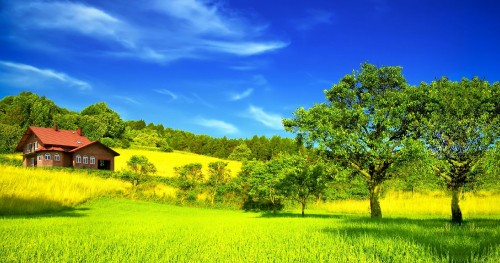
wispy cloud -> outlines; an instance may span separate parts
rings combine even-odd
[[[166,95],[170,97],[171,97],[172,100],[176,100],[180,97],[178,95],[169,90],[165,89],[154,89],[154,91],[160,94]]]
[[[27,1],[9,3],[6,7],[10,20],[16,22],[10,31],[13,37],[27,41],[45,42],[44,46],[53,46],[68,47],[61,36],[72,37],[76,33],[101,42],[105,44],[99,46],[98,53],[119,58],[133,58],[156,63],[163,63],[186,58],[206,58],[216,54],[226,54],[242,56],[249,56],[261,54],[286,47],[289,43],[278,40],[270,40],[267,36],[266,27],[257,25],[226,7],[211,1],[191,0],[171,0],[167,1],[153,0],[146,0],[138,4],[132,2],[125,6],[120,4],[120,8],[113,8],[114,2],[107,3],[108,8],[97,7],[84,3],[64,1],[40,1]],[[32,32],[45,31],[46,38],[33,38]],[[74,46],[75,50],[81,52],[81,47]]]
[[[251,105],[248,110],[247,113],[248,113],[250,117],[268,127],[277,130],[283,130],[282,122],[282,118],[279,114],[269,113],[265,112],[262,108],[256,107]]]
[[[128,104],[141,105],[141,103],[134,99],[126,96],[116,95],[113,96],[113,97],[123,102]]]
[[[232,101],[236,101],[241,100],[248,97],[253,93],[253,89],[251,88],[250,88],[240,93],[235,93],[231,94],[229,100]]]
[[[311,10],[307,10],[307,16],[297,22],[297,29],[301,31],[308,31],[313,29],[317,27],[317,26],[331,24],[333,21],[333,13],[327,11],[315,9],[309,9]]]
[[[239,131],[237,127],[229,123],[220,120],[212,119],[197,118],[196,120],[195,118],[195,123],[202,126],[210,128],[215,129],[224,134],[234,134],[239,132]]]
[[[206,107],[211,108],[216,108],[211,104],[209,103],[201,97],[196,93],[191,93],[190,95],[186,95],[175,93],[173,91],[166,89],[155,89],[152,91],[154,91],[160,94],[165,95],[171,98],[171,101],[176,101],[178,102],[192,104],[197,103]]]
[[[87,82],[70,76],[64,73],[49,69],[42,69],[30,65],[5,61],[0,61],[0,68],[2,68],[0,75],[0,82],[6,83],[10,85],[17,85],[21,87],[28,85],[35,89],[37,85],[46,84],[44,85],[64,86],[72,88],[76,88],[82,91],[87,91],[92,89],[92,85]]]

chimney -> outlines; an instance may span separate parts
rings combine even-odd
[[[53,128],[55,131],[58,131],[58,127],[56,123]]]
[[[80,127],[78,127],[77,132],[78,135],[82,136],[82,128]]]

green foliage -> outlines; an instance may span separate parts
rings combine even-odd
[[[286,174],[284,170],[289,167],[289,160],[283,159],[274,159],[266,162],[258,161],[249,161],[244,163],[240,175],[244,181],[243,183],[246,187],[248,192],[248,201],[250,201],[249,208],[270,208],[275,213],[282,208],[287,197],[286,188]],[[255,204],[252,202],[258,202]]]
[[[114,140],[113,139],[108,137],[105,137],[101,139],[100,142],[108,147],[116,147],[120,146],[119,143],[118,143]]]
[[[329,90],[325,91],[327,103],[316,104],[311,108],[307,110],[301,107],[294,112],[294,118],[283,121],[286,130],[297,134],[299,138],[310,145],[317,145],[320,149],[324,150],[332,161],[336,161],[346,169],[352,169],[366,180],[370,194],[371,217],[382,217],[379,201],[380,190],[381,184],[392,176],[389,170],[400,165],[405,161],[401,153],[407,139],[413,136],[413,132],[418,123],[417,115],[412,114],[419,107],[418,96],[407,91],[407,85],[399,67],[382,67],[378,68],[373,65],[364,63],[361,67],[361,72],[356,72],[343,78]]]
[[[192,163],[180,167],[176,167],[175,171],[177,175],[177,186],[179,187],[180,191],[178,196],[182,205],[186,199],[193,200],[195,199],[197,194],[201,191],[199,188],[203,181],[204,177],[202,171],[202,164],[198,163]]]
[[[316,156],[312,155],[300,154],[302,155],[282,156],[280,157],[286,165],[282,171],[285,175],[285,179],[283,181],[283,187],[288,198],[295,200],[301,204],[302,216],[304,216],[304,211],[311,196],[315,196],[318,200],[325,191],[332,180],[335,173],[334,169],[328,169],[327,165],[322,160]]]
[[[149,161],[147,157],[142,155],[134,155],[127,161],[127,165],[129,168],[135,175],[132,182],[134,186],[138,186],[140,182],[143,181],[145,176],[156,173],[156,168],[154,164],[150,162]]]
[[[209,190],[210,197],[212,206],[214,204],[215,198],[217,193],[221,191],[221,189],[229,183],[231,176],[231,171],[227,168],[228,162],[218,161],[209,163],[208,168],[209,166],[208,174],[209,176],[206,185]]]
[[[252,152],[245,143],[241,143],[243,144],[238,145],[228,157],[228,159],[233,160],[239,161],[243,161],[250,160],[248,159],[252,156]]]
[[[445,78],[435,81],[428,85],[423,83],[420,88],[425,91],[425,117],[421,128],[422,138],[438,160],[433,166],[435,170],[444,180],[448,187],[452,192],[452,221],[462,223],[462,216],[459,204],[460,193],[466,185],[476,182],[479,175],[486,174],[482,171],[481,161],[489,150],[493,148],[500,135],[500,83],[491,84],[477,78],[470,80],[464,78],[459,82],[453,82]],[[487,165],[486,170],[491,166]]]
[[[99,140],[104,137],[117,138],[122,138],[123,134],[125,130],[125,124],[117,113],[110,109],[104,102],[100,102],[87,107],[81,111],[80,125],[82,128],[83,132],[89,139],[94,140]]]
[[[0,123],[0,153],[10,153],[14,152],[16,147],[23,132],[18,126]]]

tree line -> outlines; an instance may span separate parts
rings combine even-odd
[[[59,107],[51,100],[30,92],[22,92],[16,96],[8,96],[0,100],[0,152],[13,152],[21,136],[29,126],[52,127],[56,125],[61,129],[75,130],[81,126],[83,134],[91,140],[99,140],[104,144],[110,147],[128,148],[132,147],[146,147],[163,151],[179,150],[226,159],[241,160],[246,159],[269,160],[275,155],[281,152],[293,152],[298,147],[293,139],[274,136],[270,138],[256,135],[248,139],[216,138],[206,135],[199,135],[184,131],[165,127],[161,124],[147,123],[143,120],[132,120],[126,121],[122,120],[118,113],[109,108],[106,103],[101,102],[90,105],[79,112],[75,112]]]

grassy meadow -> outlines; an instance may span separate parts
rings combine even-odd
[[[500,219],[495,217],[467,222],[460,227],[449,223],[447,219],[433,217],[391,218],[372,220],[364,216],[333,214],[317,211],[302,219],[295,213],[284,212],[276,216],[263,213],[183,207],[123,199],[100,198],[63,212],[27,217],[0,217],[0,261],[5,262],[222,262],[465,262],[500,262]]]
[[[500,262],[500,195],[494,192],[467,193],[461,201],[465,222],[462,226],[449,223],[450,196],[443,192],[420,193],[388,192],[381,201],[384,219],[370,220],[367,200],[348,200],[311,204],[306,211],[306,217],[302,218],[298,210],[286,210],[276,215],[236,210],[212,209],[176,206],[137,200],[135,196],[137,189],[132,188],[130,182],[111,178],[105,179],[83,170],[40,169],[0,165],[0,262],[253,262]],[[118,150],[123,155],[117,161],[117,166],[124,164],[132,154],[144,154],[160,169],[166,171],[189,162],[201,162],[206,167],[214,158],[177,152],[167,153],[132,150]],[[168,195],[175,199],[175,188],[166,184],[140,185],[141,196],[155,196]],[[167,164],[177,156],[176,164]]]
[[[205,175],[208,173],[208,165],[210,162],[221,161],[218,158],[200,155],[187,152],[178,151],[170,152],[153,151],[142,149],[114,149],[121,155],[115,158],[115,171],[118,171],[127,169],[127,162],[132,155],[143,155],[147,157],[149,161],[153,163],[156,167],[158,176],[173,177],[175,176],[174,168],[182,166],[191,163],[201,163],[203,166],[203,171]],[[228,167],[231,171],[232,175],[236,176],[239,172],[241,168],[241,162],[236,161],[224,160],[224,161],[229,163]]]

